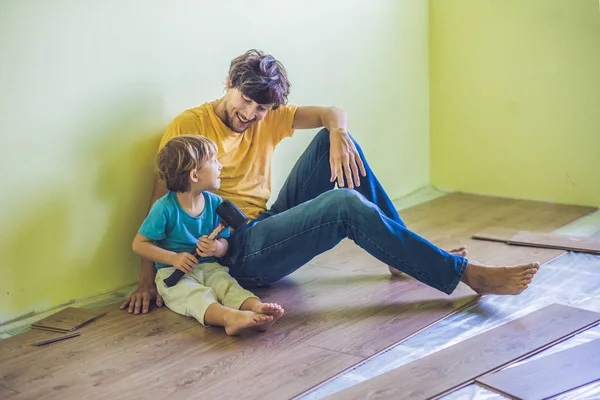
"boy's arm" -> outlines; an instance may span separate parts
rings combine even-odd
[[[155,245],[152,240],[138,233],[137,233],[134,239],[132,246],[132,250],[139,255],[146,259],[156,263],[173,265],[173,258],[176,253],[163,249]]]
[[[132,247],[133,251],[145,258],[154,262],[171,265],[182,271],[189,274],[198,262],[198,261],[192,254],[183,252],[181,253],[177,253],[163,249],[155,245],[152,240],[138,233],[134,239]]]
[[[209,257],[213,256],[218,258],[222,258],[226,254],[229,247],[229,244],[226,238],[221,238],[214,240],[208,239],[208,236],[202,236],[197,244],[197,251],[200,257]]]
[[[152,300],[156,300],[156,304],[159,308],[163,306],[163,300],[157,291],[155,281],[156,270],[153,262],[142,257],[140,275],[137,288],[122,304],[120,308],[122,310],[128,307],[128,312],[136,315],[141,313],[146,314],[149,310],[150,304]],[[149,210],[156,201],[168,192],[163,182],[162,183],[156,174]]]

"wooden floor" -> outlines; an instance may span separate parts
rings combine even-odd
[[[390,277],[385,266],[347,240],[333,250],[316,258],[290,277],[269,288],[256,292],[266,301],[277,301],[286,308],[286,314],[270,332],[235,338],[227,337],[221,329],[203,327],[193,320],[179,316],[165,309],[156,310],[145,316],[132,316],[118,310],[118,305],[106,307],[107,315],[80,330],[82,336],[42,347],[30,346],[46,334],[34,330],[0,342],[0,394],[11,399],[150,398],[190,398],[282,399],[294,397],[418,332],[476,298],[462,283],[452,296],[448,296],[407,277]],[[469,239],[471,235],[489,226],[495,226],[542,232],[548,232],[592,211],[588,208],[456,194],[443,197],[404,211],[402,216],[409,227],[442,247],[468,244],[471,258],[490,263],[547,262],[563,253],[557,250],[518,247]]]

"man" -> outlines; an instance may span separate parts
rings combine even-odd
[[[182,134],[200,134],[217,142],[219,162],[223,165],[220,190],[214,192],[236,204],[253,220],[230,236],[230,249],[222,261],[241,285],[249,288],[267,285],[289,275],[317,255],[334,247],[344,238],[349,237],[365,250],[388,265],[393,274],[405,273],[445,293],[451,293],[461,280],[479,293],[498,294],[517,294],[525,290],[539,267],[537,263],[505,267],[490,267],[466,260],[464,247],[447,253],[406,228],[388,196],[371,170],[360,147],[348,133],[346,112],[334,107],[299,107],[286,104],[290,85],[283,65],[272,57],[256,50],[251,50],[231,61],[224,97],[181,113],[168,127],[160,143],[161,149],[169,139]],[[265,210],[271,188],[271,161],[274,148],[283,139],[292,135],[295,129],[312,129],[324,126],[295,165],[271,209]],[[154,280],[155,270],[151,262],[143,260],[138,288],[120,307],[134,314],[147,313],[152,299],[161,307],[164,302],[157,293]],[[166,193],[165,185],[156,178],[151,204]],[[333,190],[336,183],[339,189]]]

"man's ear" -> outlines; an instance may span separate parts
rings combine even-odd
[[[199,181],[196,169],[192,169],[189,174],[189,177],[192,182],[197,183]]]
[[[229,90],[233,88],[233,86],[231,82],[231,80],[229,76],[227,76],[226,81],[226,90]]]

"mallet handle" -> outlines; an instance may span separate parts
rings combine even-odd
[[[175,269],[175,271],[168,277],[163,280],[167,287],[171,287],[178,283],[179,280],[183,277],[185,273],[179,269]],[[223,221],[220,221],[218,225],[212,230],[208,236],[209,239],[216,239],[222,232],[227,226]],[[197,248],[195,249],[194,254],[199,256]]]

